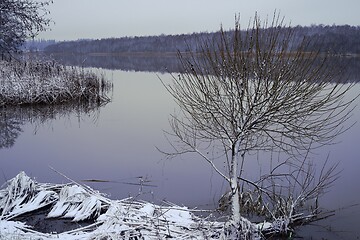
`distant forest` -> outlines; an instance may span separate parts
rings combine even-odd
[[[29,52],[35,52],[42,51],[48,46],[54,44],[56,44],[56,41],[54,40],[34,39],[32,40],[26,41],[24,45],[23,45],[21,49],[24,51]]]
[[[165,53],[174,53],[178,51],[182,52],[193,51],[198,51],[198,39],[215,39],[219,37],[219,32],[203,32],[190,34],[131,37],[113,38],[90,40],[66,41],[49,44],[49,41],[44,48],[37,48],[49,53],[63,53],[86,54],[142,54]],[[296,34],[292,45],[294,49],[304,37],[309,37],[314,40],[308,50],[318,50],[335,54],[347,55],[350,54],[360,54],[360,26],[351,26],[347,25],[339,26],[314,25],[306,27],[298,26],[293,27]],[[226,34],[233,34],[229,30]],[[265,29],[262,31],[269,31],[269,29]],[[36,45],[32,47],[36,50]]]

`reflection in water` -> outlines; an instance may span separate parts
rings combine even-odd
[[[60,62],[66,65],[72,65],[86,67],[103,68],[105,69],[129,71],[154,72],[158,72],[162,73],[169,72],[179,72],[180,68],[176,54],[164,54],[160,55],[152,54],[137,54],[129,55],[125,54],[121,55],[77,55],[65,54],[63,55],[52,55],[51,57]]]
[[[90,115],[94,117],[95,121],[98,115],[100,106],[92,104],[78,103],[79,104],[67,103],[68,104],[48,105],[44,105],[40,104],[38,105],[16,106],[0,107],[0,149],[5,148],[11,148],[15,144],[16,140],[23,131],[22,126],[27,123],[32,123],[36,128],[51,120],[54,120],[59,118],[73,115],[78,116],[78,119],[85,115],[89,116]]]
[[[0,114],[0,149],[3,148],[8,148],[12,147],[15,143],[16,139],[20,134],[22,132],[22,128],[21,127],[24,123],[23,119],[22,121],[22,116],[15,113],[5,108],[2,108]]]

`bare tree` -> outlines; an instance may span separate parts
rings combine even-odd
[[[50,21],[46,16],[50,13],[46,8],[53,1],[43,1],[39,2],[28,0],[0,0],[0,53],[5,54],[10,54],[19,51],[26,39],[35,37],[40,32],[46,30],[49,25]]]
[[[299,160],[297,170],[286,174],[287,179],[292,178],[297,185],[305,187],[302,196],[312,195],[309,185],[314,176],[302,162],[310,151],[320,146],[331,143],[334,138],[345,130],[344,125],[350,114],[352,100],[346,100],[345,95],[352,86],[342,84],[337,81],[339,74],[327,56],[307,51],[310,41],[303,39],[299,45],[294,46],[294,29],[284,24],[284,20],[275,14],[271,21],[261,21],[257,15],[247,29],[242,32],[238,19],[236,19],[235,30],[226,32],[222,28],[219,35],[212,39],[200,39],[198,43],[200,51],[179,55],[182,71],[178,76],[173,76],[172,84],[164,84],[180,108],[180,114],[172,114],[170,121],[172,132],[168,133],[174,151],[169,156],[187,153],[198,153],[219,174],[228,182],[231,190],[229,196],[231,204],[231,223],[240,231],[242,227],[240,187],[242,182],[247,182],[263,192],[264,179],[272,181],[278,176],[275,166],[271,175],[262,178],[259,183],[243,178],[244,164],[249,154],[259,151],[279,151],[287,154],[292,161]],[[316,186],[323,189],[334,180],[333,167],[321,174],[328,180],[320,179]],[[301,175],[305,176],[302,183],[296,179]],[[282,163],[290,163],[289,159]]]

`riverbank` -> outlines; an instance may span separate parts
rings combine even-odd
[[[11,61],[0,61],[0,106],[13,105],[46,104],[56,104],[68,102],[84,102],[102,104],[111,101],[107,94],[113,85],[107,81],[102,77],[88,70],[77,67],[66,67],[54,61],[47,61],[43,62],[37,61],[20,61],[15,60]]]

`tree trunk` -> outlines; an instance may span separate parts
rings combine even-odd
[[[238,179],[237,173],[238,163],[238,153],[237,144],[232,145],[232,150],[231,171],[230,179],[231,197],[231,219],[233,223],[236,227],[240,227],[241,218],[240,209],[240,205],[239,190],[238,183],[237,179]]]
[[[240,209],[240,202],[239,193],[239,189],[237,186],[237,180],[235,179],[236,180],[231,179],[232,196],[231,197],[231,209],[232,219],[233,223],[237,226],[239,226],[241,218]]]

